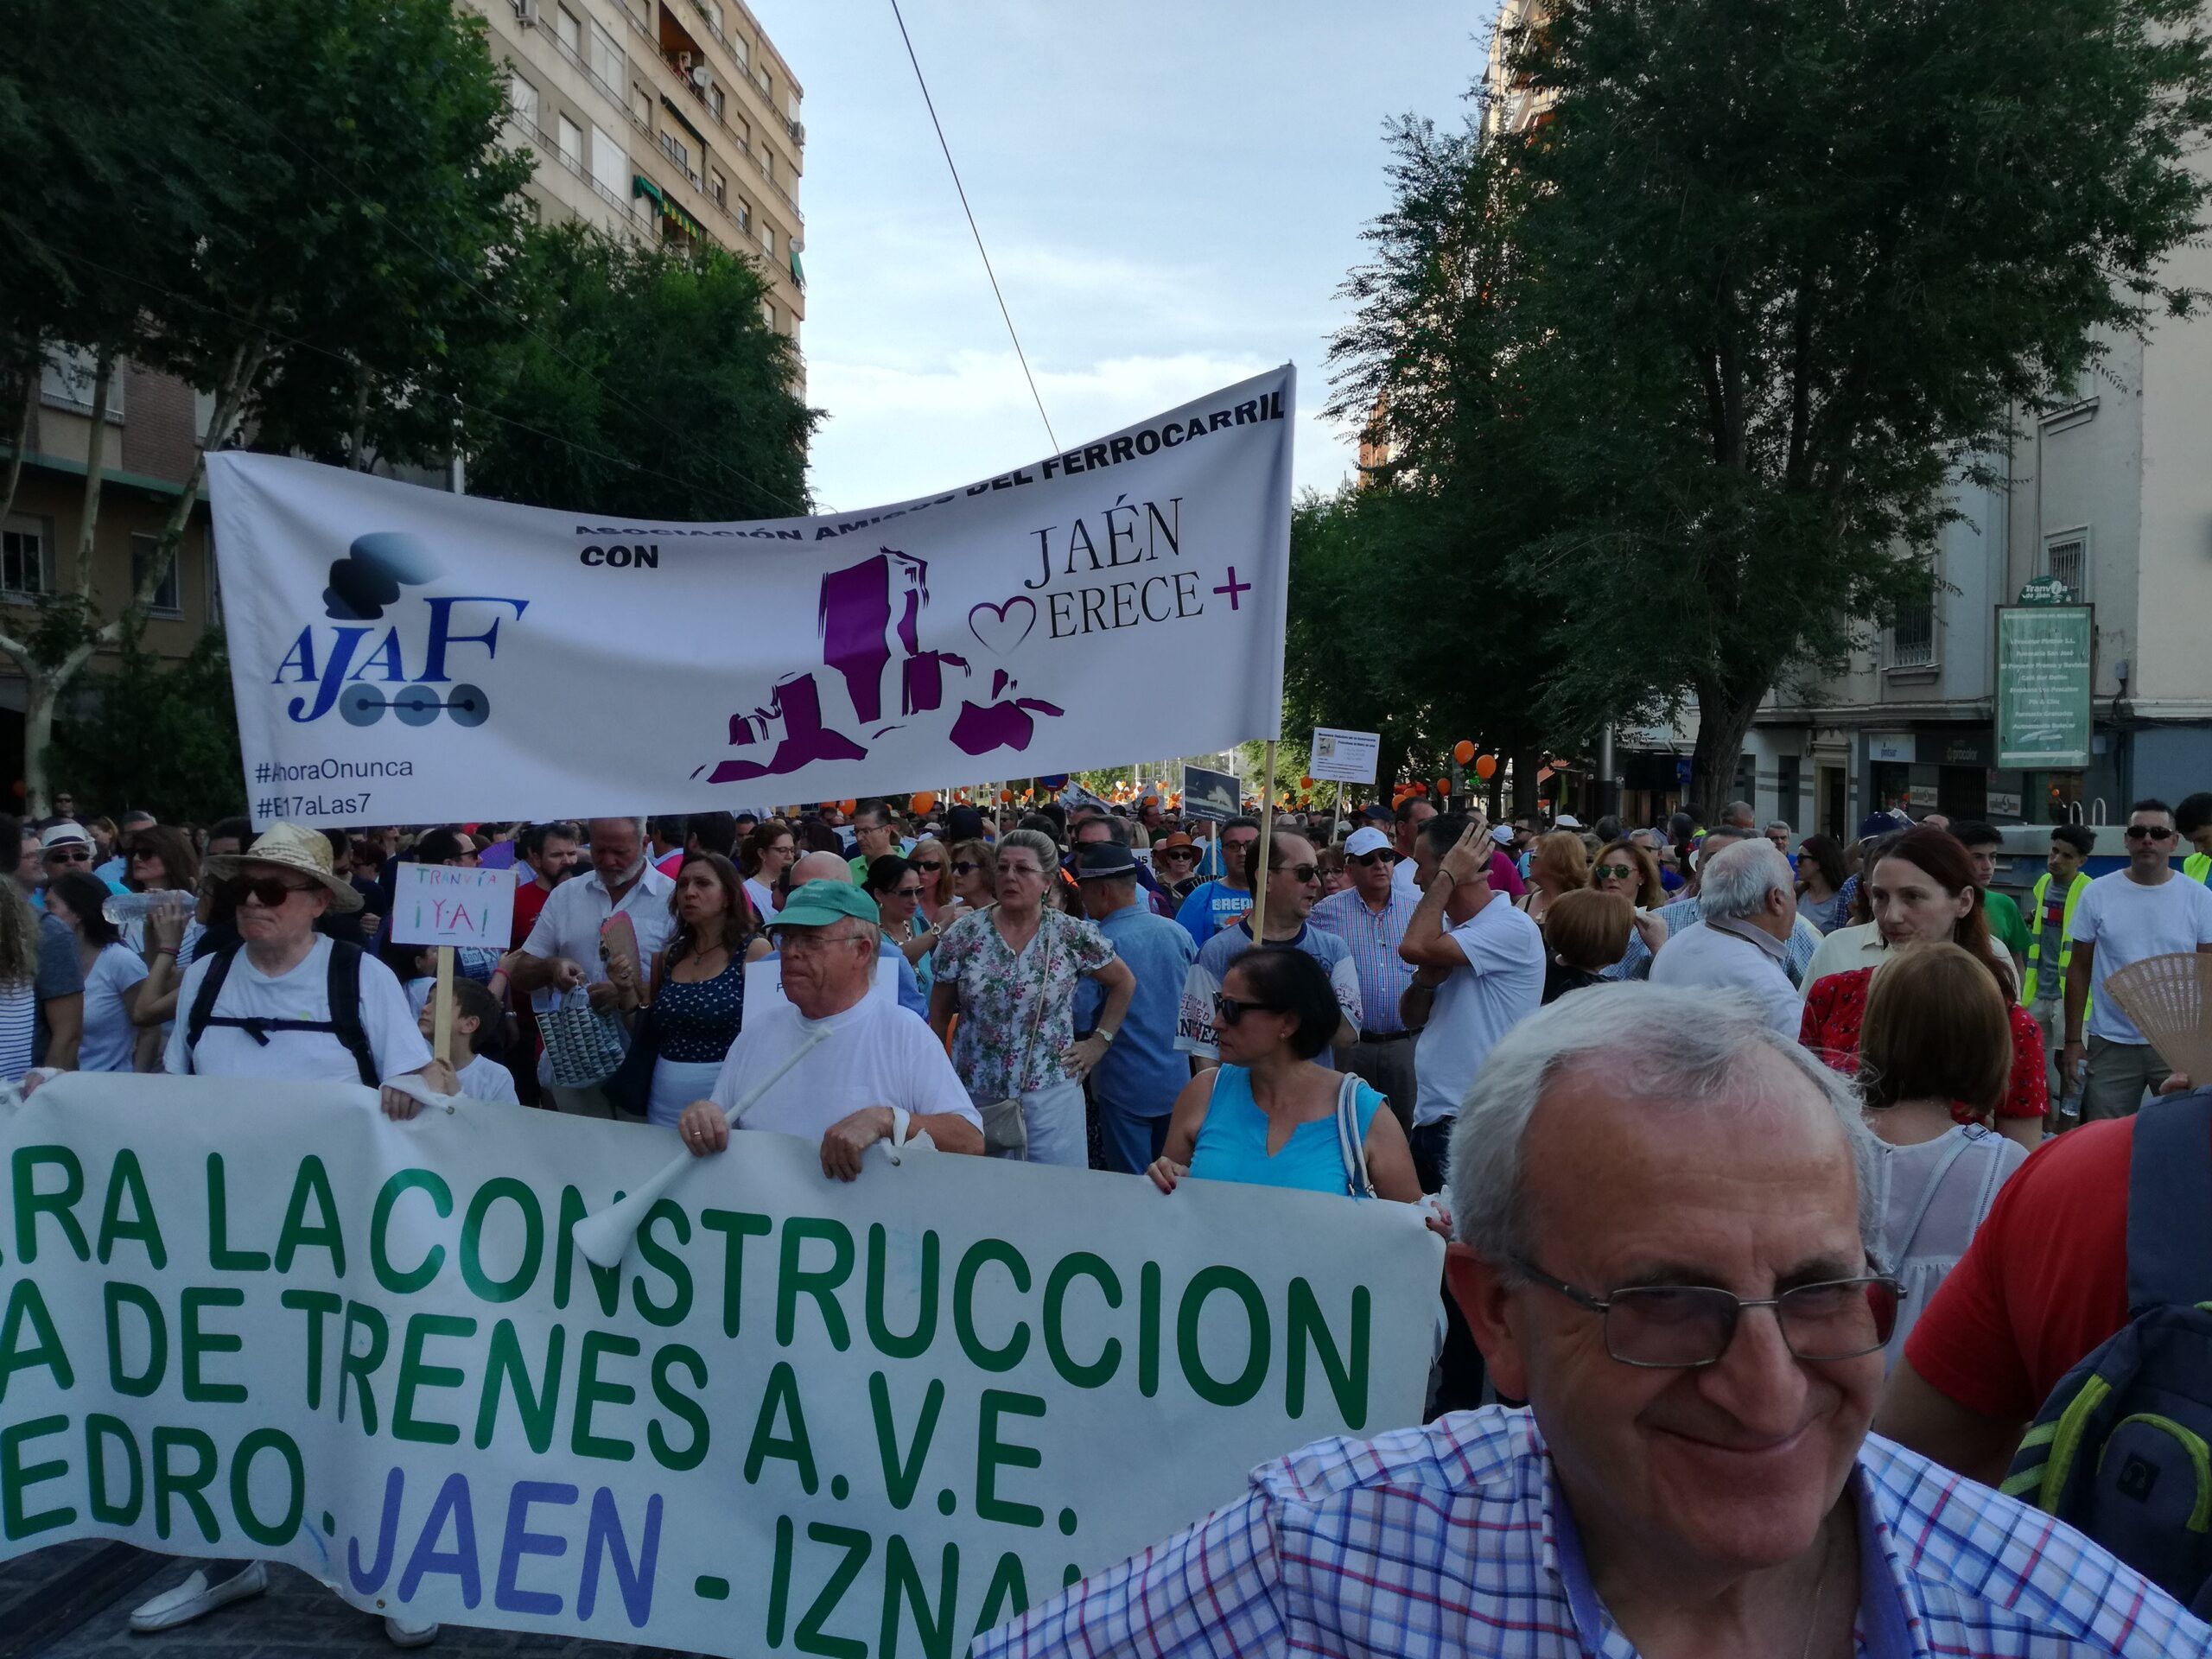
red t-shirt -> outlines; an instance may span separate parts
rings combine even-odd
[[[519,873],[524,879],[518,882],[513,902],[512,949],[518,949],[528,936],[550,894],[551,890],[541,885],[525,868]]]
[[[2068,1370],[2127,1323],[2126,1248],[2127,1193],[2135,1116],[2087,1123],[2044,1143],[2005,1183],[1959,1262],[1908,1335],[1904,1355],[1922,1377],[1957,1404],[1997,1421],[2024,1423],[2032,1418]]]
[[[1801,1043],[1818,1054],[1831,1068],[1852,1076],[1859,1069],[1859,1050],[1872,967],[1823,976],[1808,990],[1801,1022]],[[2031,1015],[2017,1003],[2007,1004],[2013,1053],[2006,1094],[1998,1109],[1999,1116],[2043,1119],[2048,1106],[2047,1068],[2040,1031]],[[1955,1122],[1967,1124],[1977,1121],[1968,1107],[1955,1103],[1951,1109]]]

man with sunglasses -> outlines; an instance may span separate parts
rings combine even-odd
[[[1328,974],[1343,1016],[1333,1044],[1339,1048],[1354,1041],[1363,1020],[1360,982],[1349,947],[1341,938],[1309,925],[1308,919],[1320,894],[1318,854],[1306,837],[1280,828],[1274,831],[1266,871],[1268,895],[1264,944],[1297,950],[1314,958]],[[1217,997],[1230,963],[1255,944],[1249,914],[1216,931],[1201,947],[1184,978],[1175,1047],[1189,1056],[1192,1075],[1219,1062],[1215,1022]],[[1259,846],[1255,841],[1247,851],[1244,872],[1247,886],[1255,890],[1261,875]]]
[[[1383,1094],[1403,1128],[1409,1129],[1416,1091],[1413,1035],[1400,1015],[1400,1000],[1413,980],[1414,969],[1398,953],[1418,901],[1418,891],[1403,891],[1394,880],[1395,857],[1389,837],[1376,827],[1364,825],[1352,832],[1344,848],[1351,886],[1319,901],[1313,912],[1313,925],[1344,941],[1358,980],[1363,1018],[1356,1039],[1344,1057],[1346,1068]]]
[[[1179,909],[1175,919],[1184,926],[1201,950],[1219,931],[1242,918],[1250,910],[1254,898],[1246,874],[1259,838],[1259,823],[1250,817],[1236,817],[1219,825],[1217,844],[1220,874],[1194,888]]]
[[[1459,1118],[1446,1280],[1512,1409],[1495,1405],[1361,1441],[1324,1440],[1255,1471],[1243,1498],[976,1642],[975,1659],[1065,1654],[1229,1659],[1286,1653],[1388,1653],[1406,1659],[1554,1659],[1658,1654],[1812,1659],[1939,1655],[2206,1656],[2212,1639],[2170,1599],[2068,1528],[1869,1433],[1898,1292],[1873,1253],[1881,1218],[1859,1204],[1877,1156],[1847,1086],[1795,1043],[1695,994],[1625,984],[1592,989],[1535,1014],[1497,1043]]]
[[[2064,1042],[2060,1062],[2063,1079],[2082,1078],[2081,1117],[2085,1122],[2133,1115],[2145,1092],[2164,1084],[2172,1071],[2103,986],[2111,974],[2146,957],[2212,950],[2212,890],[2184,877],[2171,861],[2179,842],[2172,810],[2164,801],[2148,798],[2133,804],[2125,833],[2127,868],[2093,880],[2076,906],[2071,926],[2073,953],[2066,971]]]

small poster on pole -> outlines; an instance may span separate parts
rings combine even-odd
[[[1183,817],[1220,823],[1240,815],[1242,809],[1241,781],[1233,774],[1185,765],[1183,769]]]
[[[1379,734],[1332,728],[1315,728],[1307,775],[1315,779],[1357,784],[1372,784],[1376,780],[1379,749]]]
[[[470,868],[403,861],[397,865],[391,931],[393,942],[404,945],[483,946],[504,952],[511,947],[515,883],[512,870]]]

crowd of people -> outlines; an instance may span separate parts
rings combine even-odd
[[[1170,1201],[1188,1180],[1231,1180],[1423,1208],[1452,1243],[1429,1427],[1262,1470],[1245,1503],[982,1643],[977,1652],[1276,1652],[1283,1644],[1412,1652],[1599,1652],[1614,1628],[1641,1652],[2212,1652],[2212,1636],[2087,1544],[1959,1478],[1997,1486],[2061,1382],[2143,1313],[2130,1194],[2178,1077],[2105,986],[2146,957],[2212,950],[2212,795],[2134,805],[2121,869],[2089,876],[2090,832],[2056,825],[2024,912],[1993,885],[2004,838],[1989,825],[1876,814],[1851,844],[1758,821],[1748,803],[1647,828],[1443,812],[1420,797],[1354,812],[1179,821],[1153,798],[1132,810],[1052,804],[1007,823],[964,804],[918,815],[887,802],[753,814],[341,831],[60,817],[18,830],[16,880],[0,884],[0,1076],[31,1086],[68,1069],[359,1081],[403,1119],[437,1095],[640,1122],[711,1157],[741,1128],[804,1135],[831,1179],[855,1180],[879,1141],[1148,1179]],[[404,861],[513,870],[509,948],[462,955],[448,1046],[433,1054],[432,958],[390,938],[396,870]],[[1548,1538],[1563,1498],[1580,1539],[1473,1586],[1451,1567],[1456,1529]],[[140,1610],[141,1629],[167,1629],[263,1586],[258,1563],[221,1561]],[[1583,1646],[1453,1647],[1438,1608],[1569,1632]],[[2180,1526],[2179,1566],[2128,1559],[2185,1599],[2212,1571],[2202,1527]],[[1887,1579],[1923,1632],[1961,1646],[1880,1646]],[[2125,1597],[2159,1647],[2106,1635]],[[1282,1564],[1294,1548],[1328,1565],[1294,1598]],[[798,1061],[737,1120],[732,1109],[802,1049]],[[2183,1521],[2212,1503],[2202,1456]],[[1197,1572],[1217,1587],[1210,1607],[1176,1592]],[[1389,1573],[1395,1611],[1356,1590]],[[2190,1151],[2212,1195],[2212,1140]],[[403,1646],[435,1633],[394,1618]]]

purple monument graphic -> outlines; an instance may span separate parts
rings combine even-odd
[[[817,620],[823,644],[823,667],[841,677],[860,726],[871,726],[884,715],[884,675],[895,659],[899,664],[899,712],[904,715],[935,713],[945,706],[951,672],[964,679],[975,671],[967,657],[922,646],[920,623],[930,601],[926,561],[886,548],[854,565],[826,573],[820,584]],[[728,742],[734,748],[766,745],[780,728],[782,735],[766,759],[725,759],[715,766],[710,781],[726,784],[787,774],[819,761],[865,760],[866,745],[826,722],[817,674],[802,671],[779,678],[765,705],[729,715]],[[1038,698],[999,699],[1016,683],[1003,670],[995,670],[990,700],[985,704],[963,698],[949,736],[967,754],[980,756],[1001,748],[1025,751],[1034,735],[1036,716],[1059,717],[1065,711]],[[1027,637],[1027,626],[999,645],[980,631],[977,638],[994,650],[1010,651]],[[1018,601],[985,608],[1001,614]]]

